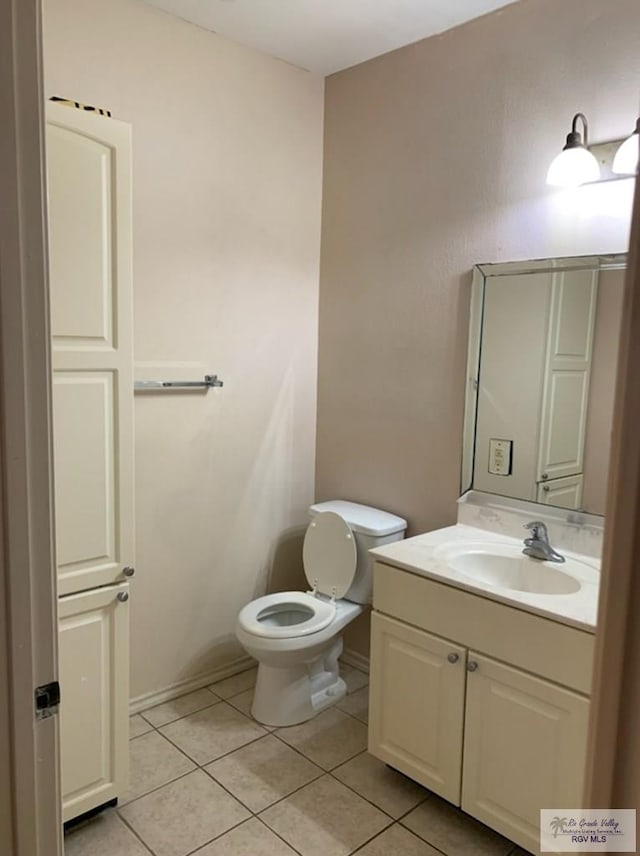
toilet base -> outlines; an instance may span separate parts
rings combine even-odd
[[[251,713],[254,719],[266,725],[279,727],[295,725],[307,721],[325,709],[341,700],[346,694],[346,683],[339,676],[338,658],[342,652],[342,640],[340,637],[328,652],[313,662],[293,664],[280,667],[263,663],[259,664]]]

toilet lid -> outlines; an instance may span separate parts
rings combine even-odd
[[[303,562],[305,574],[310,585],[322,594],[340,599],[344,596],[352,584],[356,569],[357,557],[355,539],[349,526],[339,514],[328,511],[316,514],[306,531],[303,548]]]

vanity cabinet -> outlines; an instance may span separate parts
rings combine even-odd
[[[378,562],[374,570],[370,691],[369,752],[532,852],[539,852],[539,809],[581,805],[582,799],[593,647],[592,634]]]

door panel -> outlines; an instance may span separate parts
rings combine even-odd
[[[50,125],[48,129],[47,146],[49,189],[51,303],[52,335],[57,346],[111,346],[113,341],[113,305],[114,297],[112,256],[114,251],[113,209],[114,204],[111,150],[109,146],[63,127]]]
[[[541,503],[569,509],[580,509],[582,505],[583,479],[583,475],[578,475],[559,479],[557,479],[538,485],[538,490],[537,501]]]
[[[588,388],[588,373],[582,369],[577,371],[555,370],[549,378],[547,423],[546,464],[544,471],[551,479],[558,472],[572,471],[577,472],[582,470],[583,447],[585,428],[584,417],[586,411]]]
[[[47,152],[50,228],[54,443],[59,594],[64,595],[123,580],[122,567],[133,563],[133,423],[130,127],[124,123],[50,103],[47,107]]]
[[[128,594],[129,587],[127,583],[63,597],[59,601],[59,644],[61,703],[60,710],[63,817],[65,821],[121,795],[128,773],[128,718],[127,714],[129,676],[128,601],[120,601],[117,595]]]
[[[111,581],[120,570],[117,560],[116,505],[117,486],[114,414],[114,386],[112,373],[86,372],[55,372],[54,379],[55,462],[56,514],[58,533],[57,553],[60,578],[68,585],[74,585],[74,579],[92,580],[93,585]]]
[[[543,396],[537,478],[538,482],[577,474],[583,471],[584,445],[597,291],[597,271],[566,271],[554,275]]]
[[[471,652],[468,660],[477,662],[478,668],[468,676],[466,705],[462,809],[533,852],[538,852],[539,832],[539,809],[581,805],[589,705],[587,699],[571,691]]]
[[[369,752],[455,804],[459,805],[465,673],[465,650],[461,647],[373,612],[372,617],[372,665],[370,692]],[[454,664],[448,661],[449,654],[458,658]]]

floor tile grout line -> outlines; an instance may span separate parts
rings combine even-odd
[[[181,856],[197,856],[198,852],[223,836],[237,828],[250,819],[251,818],[246,818],[234,824],[227,829],[203,843],[193,850],[189,851]]]
[[[424,786],[420,785],[425,789],[426,793],[426,797],[419,803],[415,806],[405,812],[397,818],[397,822],[400,823],[405,819],[419,806],[422,805],[433,797],[435,793]]]
[[[190,756],[180,747],[158,729],[154,729],[157,733],[190,762],[196,765],[196,766],[200,766],[197,761]],[[134,741],[140,738],[133,738]],[[140,737],[147,736],[146,735],[140,735]],[[133,741],[130,739],[129,744]],[[148,734],[152,732],[147,732]],[[176,778],[180,778],[180,776]]]
[[[189,755],[168,737],[163,734],[161,734],[169,743],[177,749],[199,768],[202,769],[220,759],[226,757],[236,751],[257,742],[270,734],[267,731],[266,733],[250,740],[220,755],[201,763]]]
[[[320,772],[313,778],[286,794],[279,797],[271,803],[256,811],[250,809],[255,817],[259,817],[264,813],[285,800],[293,796],[300,791],[322,778],[327,773],[320,768],[318,768]],[[264,820],[263,822],[268,826]]]
[[[322,769],[326,773],[330,774],[334,770],[356,757],[358,755],[367,750],[366,746],[362,749],[358,749],[356,752],[340,761],[338,764],[328,769],[325,768],[320,764],[305,754],[294,745],[290,744],[278,735],[277,731],[272,732],[273,736],[277,737],[282,743],[295,751],[304,758]]]
[[[445,850],[433,843],[429,841],[420,834],[406,826],[398,821],[398,824],[406,831],[410,833],[436,851],[444,856],[449,856]],[[404,815],[405,818],[408,815]]]
[[[372,836],[365,841],[354,850],[350,851],[349,856],[354,856],[358,853],[362,851],[366,846],[376,839],[381,836],[396,824],[393,822],[388,824]]]
[[[143,846],[152,856],[156,856],[155,851],[151,849],[151,848],[129,823],[120,814],[116,806],[116,814],[118,818],[130,831]]]
[[[203,707],[193,710],[188,713],[162,723],[159,725],[154,725],[145,719],[147,723],[157,730],[166,726],[174,723],[194,714],[213,707],[223,701],[222,699],[213,699],[211,704],[204,705]]]
[[[133,714],[130,714],[130,718],[137,716],[141,716],[147,724],[154,728],[162,727],[173,722],[197,712],[198,712],[198,709],[190,712],[166,723],[163,723],[162,726],[156,726],[147,719],[144,714],[149,711],[190,695],[200,691],[201,690],[206,690],[212,694],[218,701],[229,701],[229,699],[234,698],[255,687],[255,684],[229,696],[228,698],[224,698],[216,693],[211,687],[216,684],[210,684],[195,690],[191,690],[164,702],[159,703],[142,709]],[[205,705],[205,707],[199,709],[205,709],[212,705]]]
[[[254,819],[255,819],[270,832],[274,835],[293,851],[293,852],[299,856],[303,856],[300,850],[294,846],[273,829],[263,820],[257,815],[254,815]]]
[[[397,818],[365,796],[347,783],[343,781],[333,774],[333,772],[329,772],[328,775],[351,791],[359,797],[390,818],[394,822],[399,822]],[[416,804],[404,814],[402,816],[404,817],[428,799],[428,797],[426,797]]]
[[[243,801],[240,797],[235,794],[209,771],[205,767],[201,767],[202,771],[211,778],[212,781],[228,793],[231,797],[242,805],[242,807],[249,811],[252,817],[257,817],[259,813],[255,811]],[[269,804],[259,811],[263,811],[270,807]],[[281,798],[276,801],[279,802]]]
[[[321,775],[310,781],[288,794],[280,798],[268,806],[266,806],[258,813],[254,814],[254,817],[262,822],[268,829],[276,834],[280,838],[297,853],[300,852],[274,830],[262,817],[263,814],[280,803],[291,797],[308,786],[316,782],[324,776],[331,776],[329,772],[323,771]],[[387,813],[356,792],[350,789],[359,797],[374,807],[388,818],[389,822],[376,835],[381,833],[396,821]],[[375,835],[363,843],[367,844]],[[338,779],[333,778],[341,784]],[[351,853],[356,851],[349,851]]]
[[[199,768],[195,767],[188,771],[168,780],[144,793],[129,800],[121,804],[119,802],[115,809],[120,812],[139,800],[156,792],[162,788],[168,785],[176,782],[195,772]]]

